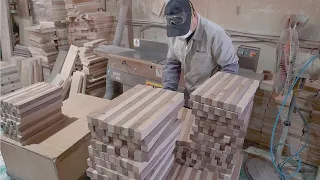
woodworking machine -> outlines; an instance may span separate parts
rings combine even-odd
[[[105,48],[101,47],[94,49],[94,53],[101,56],[108,58],[109,74],[111,79],[118,82],[123,84],[125,86],[133,87],[138,84],[142,84],[149,85],[155,87],[162,87],[162,76],[166,58],[168,49],[168,45],[166,43],[162,43],[141,39],[134,39],[134,49],[127,49],[127,51],[117,52],[106,52]],[[237,51],[243,53],[241,57],[239,56],[241,62],[240,65],[245,67],[248,69],[240,68],[239,75],[250,78],[258,80],[262,80],[264,75],[255,73],[258,61],[259,53],[256,49],[246,47]],[[183,92],[184,90],[184,83],[183,72],[181,75],[178,91]],[[253,58],[250,57],[250,53],[255,55]],[[252,66],[252,62],[254,62]]]

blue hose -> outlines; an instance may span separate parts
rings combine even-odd
[[[291,177],[296,176],[299,172],[301,168],[301,159],[299,155],[300,152],[304,149],[307,144],[307,143],[299,150],[298,151],[288,144],[283,143],[279,143],[273,146],[275,130],[280,117],[281,113],[286,102],[289,96],[295,85],[296,84],[303,73],[310,64],[311,63],[319,56],[317,55],[312,57],[311,57],[303,68],[299,74],[295,79],[293,83],[288,92],[288,93],[283,101],[275,121],[274,126],[272,132],[270,143],[270,152],[272,163],[274,167],[281,176],[287,177]],[[276,147],[280,145],[282,145],[286,146],[295,151],[295,154],[289,158],[285,160],[285,161],[284,165],[288,160],[294,158],[292,157],[297,157],[298,159],[298,166],[297,170],[293,173],[289,174],[284,174],[282,170],[283,164],[280,168],[276,165],[275,160],[275,156],[273,150]]]

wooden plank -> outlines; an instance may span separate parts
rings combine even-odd
[[[72,70],[79,52],[77,47],[73,45],[71,45],[67,55],[64,63],[61,70],[61,73],[60,73],[64,79],[65,80],[71,76]]]
[[[73,73],[73,76],[71,84],[70,93],[69,95],[70,97],[76,95],[76,94],[81,92],[82,88],[82,85],[83,81],[84,73],[79,71],[77,71]]]
[[[59,74],[62,68],[65,61],[67,55],[67,51],[64,51],[60,50],[57,58],[55,62],[49,78],[48,81],[51,82],[52,82],[57,75],[58,74]]]

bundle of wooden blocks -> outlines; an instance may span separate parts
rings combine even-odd
[[[14,65],[6,63],[5,61],[0,61],[0,75],[1,87],[0,92],[1,90],[1,96],[13,92],[22,87],[21,85],[20,78],[18,70],[18,66],[14,64]]]
[[[46,24],[42,24],[26,28],[29,32],[29,41],[30,45],[29,49],[33,57],[41,58],[42,62],[44,78],[46,81],[49,77],[58,54],[58,52],[55,41],[57,40],[56,32],[54,24],[48,23],[44,23]]]
[[[247,140],[254,143],[259,144],[260,139],[262,132],[263,124],[265,117],[266,111],[272,95],[274,90],[273,89],[273,81],[262,81],[259,86],[253,99],[254,103],[247,132],[246,139]]]
[[[81,47],[84,45],[82,44],[91,40],[99,39],[103,38],[109,41],[112,41],[114,36],[115,30],[115,17],[111,16],[109,12],[102,12],[100,7],[100,3],[95,0],[65,0],[66,4],[66,8],[68,11],[68,18],[70,22],[69,27],[69,40],[71,43]]]
[[[34,24],[38,24],[41,22],[49,22],[65,20],[65,19],[67,16],[67,11],[65,8],[65,4],[64,0],[31,0],[30,3],[31,14],[33,19]]]
[[[99,97],[103,97],[105,93],[106,89],[106,71],[108,60],[104,57],[100,57],[92,53],[94,48],[100,46],[98,45],[109,43],[103,39],[99,39],[97,40],[92,41],[85,43],[84,42],[84,47],[79,48],[79,56],[81,63],[83,66],[82,72],[83,72],[87,75],[86,78],[86,94],[93,96]]]
[[[167,174],[165,179],[168,180],[175,180],[179,179],[184,180],[217,180],[217,178],[218,177],[214,176],[214,173],[209,171],[204,171],[194,168],[190,167],[186,165],[181,165],[177,163],[171,168],[171,169],[169,173]],[[243,160],[243,156],[241,156],[235,168],[235,173],[233,173],[230,179],[233,180],[238,180],[240,175],[240,172]]]
[[[27,58],[32,57],[32,56],[27,46],[23,46],[23,45],[16,44],[14,47],[13,55],[16,56],[26,57]]]
[[[189,149],[189,152],[182,156],[184,163],[197,169],[213,172],[213,176],[217,179],[231,179],[232,174],[236,173],[235,168],[236,163],[240,162],[239,159],[242,156],[240,152],[243,144],[253,105],[253,97],[259,85],[259,81],[254,80],[231,74],[222,72],[218,72],[208,80],[191,94],[189,104],[195,117],[195,124],[192,126],[193,132],[190,136],[191,141]]]
[[[174,162],[174,158],[173,151],[181,129],[181,121],[176,118],[184,102],[183,94],[162,89],[154,89],[147,86],[137,85],[114,100],[106,107],[104,107],[88,116],[88,122],[92,137],[92,143],[89,147],[89,154],[87,175],[92,179],[136,179],[140,180],[145,179],[161,179],[166,173]]]
[[[318,166],[319,166],[320,162],[320,81],[314,81],[312,82],[308,81],[304,87],[304,91],[310,92],[308,93],[304,93],[309,100],[313,100],[313,109],[310,116],[308,120],[309,134],[309,140],[306,148],[299,154],[302,159],[303,162],[311,165]],[[301,147],[306,144],[307,132],[306,126],[304,129],[304,134],[302,138],[301,137],[301,142],[300,147]]]
[[[193,114],[191,109],[183,108],[179,111],[178,118],[178,119],[182,121],[182,127],[179,138],[176,144],[175,150],[175,154],[176,162],[178,162],[180,164],[184,164],[186,158],[183,156],[186,156],[187,153],[190,153],[189,148],[191,145],[190,134],[192,134],[192,127],[194,124],[195,119],[195,115]]]
[[[43,136],[43,134],[55,128],[57,124],[61,123],[63,120],[62,111],[61,113],[62,99],[61,94],[62,90],[61,88],[47,83],[42,82],[33,85],[16,91],[7,95],[0,97],[1,109],[1,128],[4,133],[4,135],[10,138],[23,144],[24,145],[32,143],[36,141]]]

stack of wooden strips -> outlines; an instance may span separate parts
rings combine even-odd
[[[304,91],[310,92],[304,95],[307,95],[309,100],[313,100],[314,104],[313,105],[313,109],[310,116],[308,120],[309,134],[309,140],[306,148],[299,154],[302,159],[303,162],[314,166],[319,166],[320,162],[320,81],[309,81],[305,84]],[[304,134],[301,140],[300,148],[304,145],[306,144],[307,130],[305,126],[304,130]],[[301,98],[301,94],[299,94],[300,96]]]
[[[86,78],[86,94],[93,96],[99,97],[103,97],[105,93],[106,89],[106,71],[108,60],[104,57],[100,57],[92,53],[94,48],[100,46],[98,45],[109,43],[103,39],[99,39],[97,40],[92,41],[85,43],[84,42],[84,47],[79,48],[79,57],[81,62],[83,66],[82,72],[83,72],[87,75]]]
[[[170,166],[174,163],[174,158],[173,151],[181,129],[181,121],[176,118],[184,102],[183,94],[162,89],[154,89],[147,86],[137,85],[111,102],[107,107],[104,107],[88,116],[89,129],[93,138],[91,146],[89,146],[89,154],[87,175],[92,179],[136,179],[140,180],[145,179],[160,179],[168,171]]]
[[[42,83],[38,83],[19,90],[7,95],[0,97],[1,109],[1,128],[4,133],[4,135],[10,138],[23,144],[24,145],[32,143],[40,137],[43,136],[43,133],[50,130],[54,128],[56,124],[61,123],[63,119],[62,112],[61,113],[62,99],[61,95],[62,91],[62,88],[43,82]]]
[[[189,149],[191,146],[190,134],[192,134],[192,127],[194,124],[195,119],[195,115],[192,114],[192,110],[191,109],[183,108],[179,111],[178,118],[178,119],[182,121],[182,127],[179,138],[176,144],[175,151],[175,156],[176,162],[180,163],[178,164],[185,164],[186,154],[191,152]]]
[[[67,16],[67,11],[65,8],[65,4],[64,0],[31,0],[30,3],[31,14],[33,19],[34,24],[38,24],[41,22],[49,22],[65,20],[65,19]]]
[[[243,145],[246,132],[253,105],[253,97],[259,85],[259,81],[254,80],[231,74],[222,72],[218,72],[193,92],[191,94],[189,104],[195,117],[195,125],[193,125],[193,134],[190,135],[191,142],[190,147],[190,153],[187,153],[184,160],[186,164],[197,169],[213,172],[213,175],[218,179],[231,179],[232,174],[236,173],[235,168],[236,164],[240,162],[238,158],[242,157],[240,152]]]
[[[102,12],[100,7],[100,3],[94,0],[65,0],[66,4],[66,8],[68,11],[68,18],[70,22],[69,27],[69,39],[70,43],[74,44],[80,47],[82,47],[85,42],[92,40],[104,38],[108,41],[112,41],[114,36],[116,23],[115,22],[115,17],[111,16],[109,12]]]
[[[32,56],[28,48],[28,47],[22,45],[16,44],[14,47],[13,55],[16,56],[26,57],[27,58],[32,57]]]
[[[15,91],[21,88],[22,87],[21,85],[20,78],[18,70],[18,66],[14,64],[8,64],[8,63],[4,61],[0,61],[0,75],[1,87],[0,92],[1,90],[1,96]]]
[[[65,23],[57,22],[53,23],[55,24],[56,30],[57,40],[57,44],[59,51],[61,50],[68,51],[70,46],[69,43],[68,39],[68,35],[67,24]]]
[[[46,23],[26,28],[29,32],[29,41],[30,45],[29,49],[33,57],[41,58],[42,62],[44,78],[46,81],[49,77],[58,54],[58,52],[55,41],[57,40],[56,32],[54,24],[49,23]]]
[[[27,58],[18,62],[19,63],[20,71],[20,78],[22,86],[25,87],[29,86],[38,82],[42,82],[43,80],[43,72],[42,63],[41,59],[36,57],[31,57],[33,58]]]
[[[181,165],[177,163],[171,168],[171,169],[169,173],[167,174],[165,179],[168,180],[212,180],[216,180],[220,179],[218,177],[214,175],[214,173],[209,171],[203,170],[204,171],[194,168],[190,167],[186,165]],[[235,168],[235,173],[233,173],[230,179],[233,180],[238,180],[240,175],[240,172],[243,160],[243,157],[242,154]]]
[[[253,100],[254,104],[249,123],[246,138],[246,140],[259,144],[260,139],[262,132],[263,123],[265,119],[265,116],[268,105],[271,99],[271,97],[274,91],[273,86],[273,81],[262,81],[259,86],[257,90]]]

